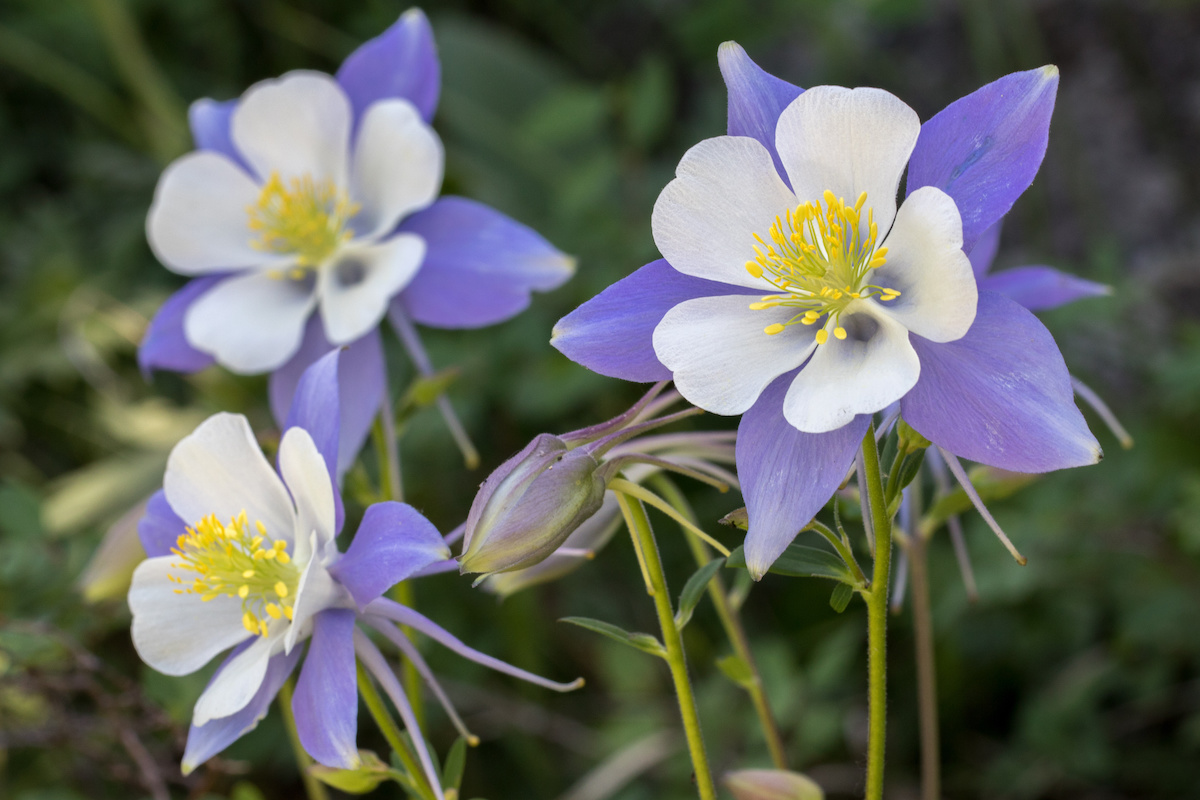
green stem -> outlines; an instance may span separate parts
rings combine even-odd
[[[307,797],[311,800],[329,800],[329,795],[324,785],[309,772],[309,768],[314,762],[305,750],[300,740],[292,709],[294,678],[288,678],[281,687],[278,696],[278,702],[283,715],[288,736],[302,779]]]
[[[888,597],[892,543],[891,537],[892,527],[886,505],[873,423],[868,429],[862,443],[863,464],[875,545],[875,557],[871,587],[864,594],[868,611],[869,720],[866,786],[865,800],[882,800],[886,734],[886,633],[888,614]]]
[[[359,693],[370,714],[392,750],[398,756],[409,777],[427,800],[433,800],[434,796],[422,767],[404,739],[401,730],[389,713],[383,699],[376,689],[363,665],[357,663],[357,680]]]
[[[699,793],[701,800],[716,800],[716,792],[706,754],[698,712],[688,673],[681,633],[676,623],[657,546],[649,520],[641,503],[620,493],[615,494],[648,576],[666,650],[666,658],[673,681]]]
[[[720,621],[736,654],[749,668],[751,679],[746,688],[752,700],[773,764],[777,769],[786,770],[788,766],[782,739],[768,702],[760,673],[739,615],[729,601],[728,595],[720,575],[715,575],[708,584],[708,591]],[[697,520],[693,511],[683,494],[671,480],[660,474],[651,479],[659,493],[676,509],[695,524]],[[702,567],[712,559],[712,553],[705,543],[692,536],[685,536],[697,565]]]
[[[915,640],[915,649],[918,685],[918,704],[921,750],[922,800],[938,800],[940,796],[940,749],[932,618],[927,559],[927,540],[919,535],[911,537],[907,553]]]

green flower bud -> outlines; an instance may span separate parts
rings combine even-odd
[[[761,769],[757,770],[744,770],[727,773],[723,782],[737,800],[824,800],[823,790],[811,779],[799,773],[777,770]]]
[[[464,549],[459,561],[462,573],[494,573],[524,568],[538,563],[550,555],[586,520],[600,508],[612,470],[585,448],[570,449],[560,437],[542,433],[523,450],[496,469],[484,482],[472,505],[465,525]]]

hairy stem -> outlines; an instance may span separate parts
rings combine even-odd
[[[357,663],[357,680],[359,693],[371,716],[390,747],[400,760],[409,776],[415,781],[425,797],[432,798],[432,793],[428,788],[423,770],[404,739],[401,730],[388,711],[384,702],[363,665]]]
[[[885,759],[887,686],[886,681],[886,634],[888,615],[888,597],[892,543],[892,527],[886,504],[874,427],[872,423],[864,437],[862,445],[862,462],[875,545],[872,582],[869,590],[864,592],[868,613],[869,720],[866,785],[865,800],[882,800]]]
[[[292,709],[294,678],[289,677],[281,687],[278,696],[278,702],[283,715],[288,736],[302,780],[308,800],[329,800],[329,795],[324,785],[309,772],[309,768],[314,762],[305,750],[300,740]]]
[[[788,766],[782,739],[768,702],[762,680],[740,617],[729,601],[725,586],[718,573],[708,583],[708,591],[721,623],[736,654],[749,668],[751,679],[747,688],[756,712],[773,764],[777,769],[786,770]],[[653,481],[657,490],[667,501],[683,515],[695,523],[696,517],[685,497],[675,484],[664,476],[654,476]],[[685,536],[698,567],[707,564],[713,556],[706,544],[695,537]]]
[[[666,658],[673,681],[697,784],[700,800],[716,800],[716,793],[705,749],[699,717],[687,667],[680,630],[676,623],[656,542],[645,510],[641,503],[618,492],[616,496],[628,527],[649,579],[667,653]]]
[[[927,539],[918,535],[911,538],[908,551],[918,686],[918,704],[921,750],[922,800],[938,800],[940,796],[940,752],[935,663],[927,553]]]

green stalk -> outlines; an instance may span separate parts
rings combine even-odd
[[[283,715],[288,736],[307,796],[311,800],[329,800],[329,795],[324,785],[309,772],[309,768],[314,762],[305,750],[300,740],[292,708],[294,678],[289,677],[281,687],[278,696],[278,702]]]
[[[357,663],[357,680],[359,693],[374,721],[392,750],[396,754],[411,779],[427,800],[435,800],[422,767],[404,739],[401,730],[389,713],[383,699],[376,689],[362,663]]]
[[[704,744],[702,732],[694,695],[690,681],[680,631],[676,623],[656,541],[644,508],[641,503],[618,492],[616,496],[635,547],[639,552],[649,580],[666,650],[666,658],[673,681],[699,793],[701,800],[716,800],[716,792]]]
[[[376,450],[380,473],[380,483],[379,494],[382,500],[403,501],[402,483],[395,425],[392,419],[392,405],[389,397],[385,395],[384,402],[372,430],[372,439]],[[423,726],[425,721],[422,693],[422,680],[414,665],[404,658],[402,670],[402,683],[418,723]],[[406,581],[393,586],[388,593],[389,597],[402,605],[415,608],[415,592],[411,582]],[[415,643],[415,635],[407,626],[400,626],[404,633]]]
[[[912,538],[907,552],[913,617],[918,687],[918,704],[921,750],[921,795],[923,800],[940,800],[940,745],[931,604],[927,558],[927,540],[918,533]]]
[[[888,597],[892,543],[892,527],[886,504],[873,422],[864,436],[862,447],[865,480],[875,544],[875,556],[872,581],[869,589],[863,593],[868,611],[869,727],[865,799],[870,800],[883,800],[886,729],[886,634],[888,614]]]
[[[739,615],[730,602],[723,581],[718,573],[708,583],[708,591],[723,628],[737,656],[748,666],[751,676],[747,689],[755,709],[774,766],[782,771],[788,769],[787,761],[782,739],[768,702],[760,673]],[[693,511],[683,494],[671,480],[660,474],[651,478],[659,493],[678,511],[695,524],[697,520]],[[705,543],[695,537],[684,535],[698,566],[706,565],[712,558],[711,552]]]

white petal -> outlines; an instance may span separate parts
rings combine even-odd
[[[872,301],[860,301],[849,305],[839,320],[849,333],[845,340],[839,340],[831,334],[825,344],[818,346],[812,357],[795,378],[784,399],[784,415],[788,422],[803,432],[820,433],[834,430],[848,423],[856,414],[877,412],[898,400],[914,386],[919,376],[920,366],[917,354],[909,342],[907,328],[878,311]]]
[[[287,362],[300,346],[306,321],[316,301],[313,276],[298,280],[278,277],[263,271],[255,271],[227,279],[197,299],[186,312],[184,323],[185,336],[193,347],[213,355],[219,363],[232,371],[244,374],[255,374],[275,369]]]
[[[261,520],[271,538],[292,541],[295,513],[284,485],[261,451],[244,416],[223,412],[212,416],[176,445],[169,457],[163,483],[164,493],[171,508],[189,525],[213,513],[224,523],[245,510],[251,524]]]
[[[914,333],[935,342],[947,342],[957,340],[966,334],[974,320],[978,298],[977,285],[968,256],[962,251],[962,230],[960,214],[954,200],[938,188],[927,186],[914,191],[903,203],[885,243],[888,248],[885,265],[872,274],[871,282],[901,290],[900,298],[879,304],[893,317]]]
[[[416,108],[408,100],[393,99],[373,103],[363,117],[359,130],[352,165],[352,198],[363,206],[353,223],[362,236],[372,238],[388,233],[406,214],[431,204],[436,197],[442,183],[444,155],[442,144],[436,133],[424,122]]]
[[[321,312],[328,340],[335,345],[347,344],[358,339],[377,325],[386,313],[390,300],[412,280],[424,259],[426,248],[424,240],[416,234],[402,232],[378,244],[343,247],[333,262],[322,270],[319,288]]]
[[[290,653],[296,642],[311,633],[312,617],[320,612],[333,607],[354,608],[354,604],[347,590],[334,580],[327,570],[332,561],[321,557],[320,547],[316,533],[309,537],[309,547],[314,556],[308,563],[299,583],[293,608],[293,619],[286,632],[284,643],[285,652]],[[331,554],[336,558],[336,552]]]
[[[293,498],[297,511],[295,522],[295,549],[291,556],[300,566],[307,563],[313,551],[309,547],[310,537],[316,532],[319,553],[335,536],[335,508],[332,484],[325,462],[308,432],[301,428],[293,427],[284,434],[279,450],[279,465],[283,479]]]
[[[796,205],[796,198],[778,175],[769,152],[753,138],[724,136],[702,141],[685,153],[676,170],[677,177],[666,186],[656,202],[651,219],[655,242],[665,259],[680,273],[770,291],[772,287],[765,281],[752,278],[745,269],[745,263],[755,258],[754,233],[766,239],[774,219]]]
[[[239,167],[223,155],[207,151],[197,151],[181,157],[168,166],[158,181],[153,202],[147,217],[147,239],[157,258],[170,269],[180,274],[194,275],[279,262],[279,257],[256,250],[250,244],[254,237],[248,226],[247,207],[257,204],[260,191],[258,184]]]
[[[168,580],[167,575],[176,575],[187,580],[188,572],[170,566],[176,559],[173,555],[144,560],[134,572],[128,600],[132,615],[132,637],[135,648],[142,660],[156,670],[168,675],[185,675],[197,670],[218,654],[245,639],[248,633],[242,624],[241,600],[223,595],[205,603],[197,594],[175,594],[182,586]]]
[[[275,171],[284,179],[308,175],[318,182],[331,181],[338,187],[346,187],[351,110],[349,101],[342,89],[332,77],[318,72],[295,71],[276,79],[263,81],[253,86],[244,93],[231,121],[231,134],[233,141],[250,165],[264,181]]]
[[[201,726],[212,720],[232,715],[245,707],[258,691],[265,676],[270,656],[282,647],[282,626],[276,623],[268,637],[257,636],[251,645],[227,663],[203,692],[194,707],[193,725]]]
[[[748,305],[758,298],[752,295],[725,295],[687,300],[668,311],[653,333],[653,345],[659,360],[673,372],[676,389],[692,403],[713,413],[728,415],[739,414],[748,409],[772,379],[802,364],[814,346],[814,331],[811,326],[791,325],[779,334],[769,335],[763,331],[767,325],[787,322],[797,311],[793,308],[751,310]]]
[[[819,200],[827,189],[853,206],[861,192],[867,192],[866,208],[872,209],[881,237],[888,231],[896,212],[896,197],[900,179],[920,132],[920,122],[917,113],[892,94],[879,89],[820,86],[805,91],[782,112],[776,130],[776,146],[797,197],[804,201]]]

